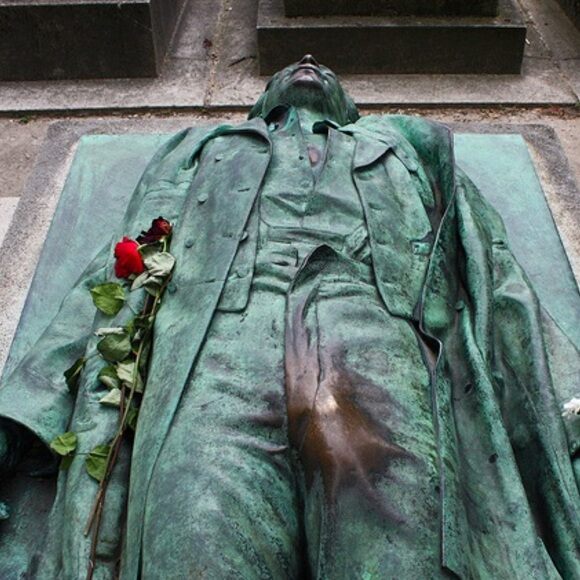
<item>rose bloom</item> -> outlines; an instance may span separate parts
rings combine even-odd
[[[146,231],[142,231],[140,236],[136,240],[141,244],[150,244],[158,241],[172,233],[172,226],[169,221],[160,216],[152,221],[151,227]]]
[[[121,242],[117,243],[114,250],[114,255],[116,259],[115,266],[115,273],[118,278],[127,278],[133,275],[140,275],[144,270],[144,265],[142,257],[138,250],[139,244],[135,241],[125,236]]]

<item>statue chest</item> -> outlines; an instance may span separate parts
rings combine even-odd
[[[314,146],[307,143],[299,130],[272,136],[273,154],[260,196],[260,219],[271,227],[295,228],[346,236],[364,222],[363,212],[357,191],[352,178],[352,166],[355,144],[351,137],[330,129],[326,141],[322,140]]]

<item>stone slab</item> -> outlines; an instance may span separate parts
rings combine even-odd
[[[304,53],[310,53],[338,73],[362,73],[379,74],[390,73],[421,74],[435,73],[454,74],[519,74],[524,52],[526,28],[515,0],[500,0],[498,17],[457,17],[453,18],[431,17],[325,17],[289,18],[284,15],[283,0],[260,0],[257,25],[260,74],[272,74],[289,63],[299,60]]]
[[[158,74],[186,0],[0,0],[0,80],[10,81],[56,79],[152,77]]]
[[[393,16],[410,15],[414,16],[427,15],[447,15],[454,16],[463,15],[493,16],[497,14],[498,0],[492,0],[284,0],[285,14],[290,17],[305,16],[354,15],[376,16],[381,15]],[[576,0],[561,0],[572,2]]]
[[[16,208],[19,198],[13,197],[0,197],[0,248],[7,232]]]
[[[535,33],[529,44],[526,43],[526,54],[520,75],[412,75],[408,74],[388,75],[341,75],[341,80],[360,107],[402,106],[447,105],[508,105],[575,104],[577,99],[568,82],[550,59],[545,46]],[[251,106],[264,88],[267,78],[259,76],[257,37],[246,33],[247,27],[256,25],[256,0],[237,0],[222,18],[224,33],[220,43],[220,57],[218,61],[212,95],[209,101],[213,106],[222,108]],[[528,30],[536,31],[535,26],[528,24]],[[525,5],[537,0],[521,0]]]

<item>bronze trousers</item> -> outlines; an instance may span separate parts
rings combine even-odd
[[[343,256],[326,246],[318,247],[299,269],[259,257],[249,304],[243,313],[217,312],[155,468],[147,499],[142,568],[144,580],[161,577],[155,570],[163,570],[164,578],[271,578],[275,579],[430,578],[446,577],[440,566],[439,499],[437,458],[429,378],[420,340],[409,322],[389,315],[376,291],[371,267]]]

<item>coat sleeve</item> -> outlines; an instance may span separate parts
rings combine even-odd
[[[503,419],[526,493],[539,533],[562,577],[576,577],[580,572],[580,499],[571,460],[571,450],[552,383],[538,301],[529,280],[510,250],[504,225],[501,219],[462,172],[458,169],[457,177],[462,193],[457,200],[460,218],[459,226],[463,242],[470,236],[478,239],[481,259],[466,264],[467,276],[472,278],[467,287],[478,289],[480,296],[471,296],[472,302],[487,305],[475,310],[475,326],[478,344],[484,359],[488,361]],[[475,271],[479,267],[480,283],[474,283]],[[486,263],[487,274],[477,265],[482,262]]]
[[[26,427],[46,444],[67,429],[75,403],[68,389],[63,373],[79,358],[83,356],[91,335],[96,311],[90,295],[91,288],[112,278],[113,254],[113,243],[122,235],[135,235],[148,226],[152,219],[160,215],[174,220],[179,211],[179,203],[194,171],[192,155],[197,133],[193,130],[185,130],[171,138],[153,157],[143,174],[132,196],[119,233],[113,233],[113,242],[107,243],[81,276],[77,283],[65,298],[57,314],[42,335],[8,376],[4,376],[0,384],[0,417]]]

